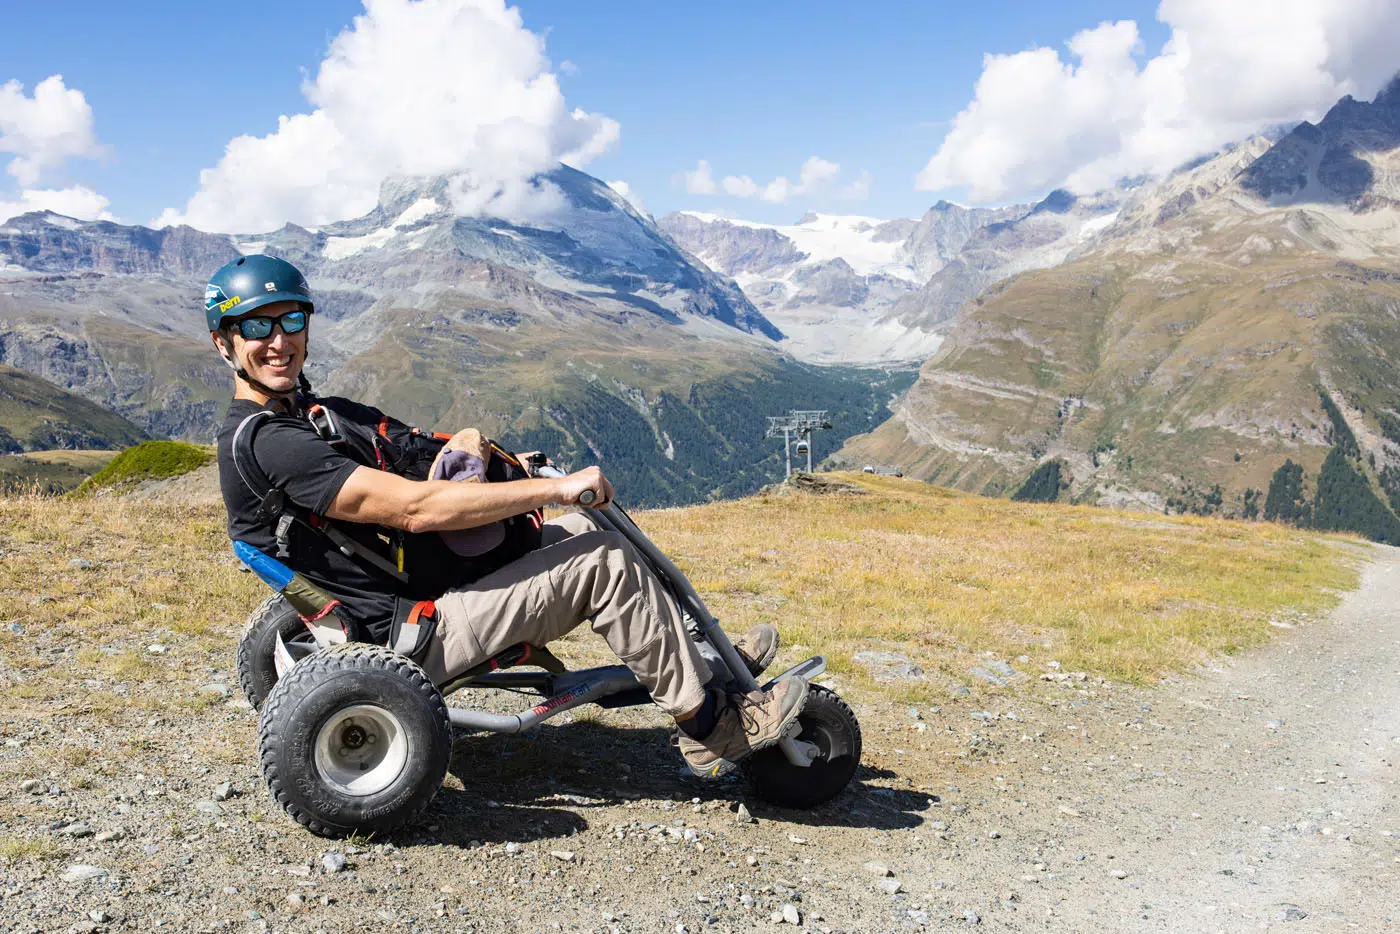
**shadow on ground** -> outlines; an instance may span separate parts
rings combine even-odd
[[[522,735],[458,734],[446,784],[416,828],[403,836],[441,844],[523,842],[560,838],[590,827],[589,813],[635,801],[673,802],[685,808],[692,800],[744,802],[755,818],[814,827],[843,826],[887,830],[917,827],[938,797],[921,792],[875,786],[866,783],[900,777],[892,771],[860,765],[851,784],[833,800],[805,812],[775,807],[758,798],[742,775],[705,783],[680,775],[680,761],[664,728],[631,728],[588,722],[544,726]],[[662,803],[656,813],[640,812],[627,818],[667,822],[667,811]]]

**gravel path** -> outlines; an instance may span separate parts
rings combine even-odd
[[[1057,671],[1019,673],[1007,687],[916,707],[855,693],[867,747],[857,785],[831,804],[807,815],[778,811],[750,798],[741,780],[704,786],[678,778],[663,719],[650,710],[578,711],[522,737],[462,736],[448,781],[421,824],[390,840],[327,842],[304,833],[272,806],[255,770],[253,715],[235,695],[224,701],[233,660],[182,659],[178,643],[161,653],[169,678],[120,688],[134,700],[176,691],[209,694],[210,706],[152,717],[147,707],[94,709],[82,697],[95,684],[62,646],[35,639],[73,679],[73,695],[60,701],[15,701],[0,718],[0,826],[7,846],[47,847],[53,859],[19,855],[0,863],[0,929],[23,931],[741,931],[785,928],[854,932],[957,928],[1084,931],[1384,930],[1400,917],[1400,797],[1392,764],[1400,749],[1400,550],[1376,547],[1360,588],[1330,619],[1281,630],[1272,645],[1209,671],[1144,691]],[[566,644],[575,660],[602,660],[595,636]],[[124,647],[120,633],[102,651]]]

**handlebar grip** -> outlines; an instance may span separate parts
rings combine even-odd
[[[590,506],[596,501],[597,497],[595,491],[591,490],[584,490],[579,496],[578,499],[579,504],[586,506]]]

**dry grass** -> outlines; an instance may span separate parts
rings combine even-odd
[[[1263,640],[1275,615],[1316,613],[1336,605],[1338,591],[1357,586],[1357,564],[1326,538],[1272,525],[1122,513],[1092,508],[1023,504],[950,492],[913,481],[857,475],[848,477],[877,496],[769,496],[643,515],[640,522],[678,561],[731,632],[765,620],[778,624],[788,645],[797,642],[828,655],[836,669],[851,669],[850,656],[870,647],[903,652],[925,667],[963,679],[983,651],[1012,659],[1025,654],[1036,665],[1049,661],[1116,679],[1146,682]]]
[[[28,861],[50,861],[63,856],[65,852],[56,842],[46,838],[26,838],[11,836],[0,836],[0,860],[6,863]]]
[[[1080,507],[1029,505],[954,493],[915,482],[858,475],[850,478],[874,496],[769,496],[638,515],[639,521],[689,574],[731,633],[763,620],[779,624],[789,649],[783,660],[811,651],[827,653],[836,671],[854,671],[851,655],[868,648],[903,652],[925,668],[963,681],[985,651],[1011,660],[1021,655],[1118,679],[1146,682],[1264,639],[1271,617],[1324,611],[1357,582],[1356,563],[1328,538],[1271,525],[1141,515]],[[112,496],[83,500],[21,496],[0,500],[0,681],[11,704],[77,712],[109,724],[135,723],[157,714],[197,715],[215,699],[197,691],[213,666],[229,671],[237,632],[266,590],[253,576],[236,571],[218,508],[144,503]],[[603,644],[584,630],[565,650],[577,659],[605,655]],[[209,754],[222,760],[234,751],[211,739]],[[152,642],[170,647],[164,655],[146,652]]]

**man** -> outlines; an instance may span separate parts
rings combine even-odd
[[[302,371],[307,359],[309,320],[314,308],[304,276],[284,260],[254,254],[232,261],[214,273],[206,291],[206,316],[213,344],[235,373],[235,394],[218,437],[221,486],[228,512],[230,537],[269,553],[283,547],[287,563],[340,602],[336,612],[354,623],[356,637],[384,644],[403,609],[431,600],[432,634],[413,656],[438,685],[517,643],[547,644],[588,619],[680,729],[680,751],[692,773],[709,778],[725,774],[749,754],[777,742],[804,705],[808,684],[799,677],[784,679],[767,692],[730,696],[707,686],[711,676],[673,599],[622,536],[599,528],[584,512],[544,524],[539,548],[458,587],[443,586],[461,575],[458,559],[439,533],[484,527],[554,504],[577,507],[591,492],[594,509],[612,501],[614,489],[599,468],[591,467],[557,479],[530,478],[501,484],[416,480],[354,460],[325,439],[305,416],[313,403],[331,410],[341,427],[383,434],[406,427],[369,407],[341,399],[312,400]],[[264,408],[289,417],[267,419],[253,436],[253,457],[268,479],[296,508],[331,522],[355,546],[348,550],[309,530],[291,535],[278,531],[233,461],[234,434],[245,419]],[[735,642],[749,669],[759,673],[777,653],[777,631],[765,624]],[[406,568],[401,561],[405,553],[417,556]],[[397,554],[400,574],[390,573]]]

